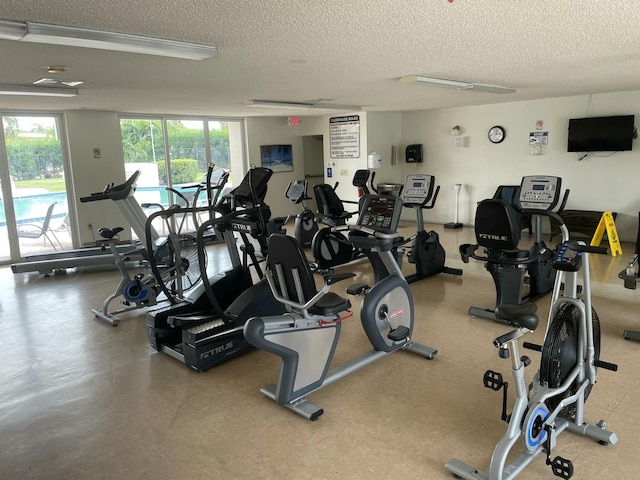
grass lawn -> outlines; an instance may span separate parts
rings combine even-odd
[[[51,192],[60,192],[66,190],[64,178],[50,178],[48,179],[39,179],[27,180],[15,181],[15,188],[43,188]]]

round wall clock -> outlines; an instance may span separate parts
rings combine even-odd
[[[506,133],[504,128],[500,126],[494,126],[489,129],[488,136],[489,140],[493,143],[496,144],[500,143],[505,139]]]

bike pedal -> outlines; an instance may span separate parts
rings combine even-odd
[[[490,370],[488,370],[484,373],[483,380],[484,388],[488,388],[494,391],[499,391],[505,383],[503,377],[501,373]]]
[[[409,338],[410,332],[409,328],[405,326],[399,326],[389,332],[387,337],[391,340],[395,342],[403,341]]]
[[[557,455],[551,462],[552,471],[554,475],[566,479],[570,479],[574,472],[573,465],[572,461],[563,458]]]
[[[357,295],[364,294],[370,288],[367,284],[363,283],[354,283],[346,288],[346,292],[351,295]]]

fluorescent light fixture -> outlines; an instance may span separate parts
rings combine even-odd
[[[455,88],[459,90],[473,90],[485,92],[501,94],[514,93],[516,90],[512,88],[493,85],[457,81],[417,75],[411,75],[407,76],[403,76],[399,80],[400,83],[418,83]]]
[[[5,21],[0,21],[0,38],[29,42],[99,49],[133,53],[155,55],[186,59],[201,60],[217,57],[217,47],[211,46],[136,35],[73,27],[28,22],[24,23]]]
[[[313,104],[310,103],[296,102],[274,101],[262,100],[249,100],[245,102],[245,106],[258,107],[277,108],[300,109],[309,109],[313,107]]]
[[[299,102],[287,101],[257,100],[249,100],[245,102],[245,106],[273,108],[298,109],[323,109],[346,110],[358,111],[362,108],[359,106],[347,105],[323,103]]]
[[[26,31],[26,24],[18,22],[10,21],[0,21],[0,39],[15,40],[19,40],[25,35]]]
[[[74,97],[78,95],[78,91],[76,88],[60,87],[23,86],[19,85],[0,85],[0,95],[35,96],[69,97]]]
[[[57,85],[62,85],[70,87],[75,87],[84,83],[83,81],[65,80],[50,78],[41,78],[41,79],[34,81],[33,84],[36,85],[50,86]]]

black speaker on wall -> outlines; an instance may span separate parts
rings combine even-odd
[[[414,144],[406,146],[406,154],[405,158],[407,163],[422,163],[423,159],[423,151],[422,144]]]

